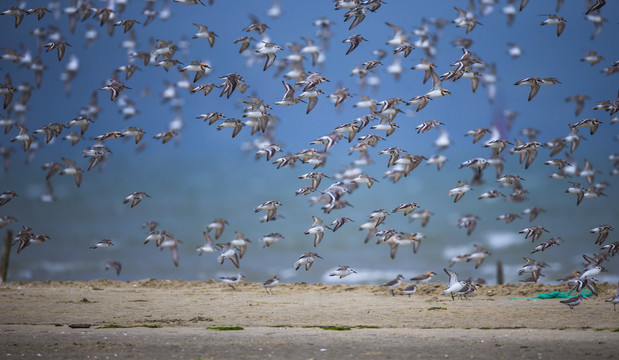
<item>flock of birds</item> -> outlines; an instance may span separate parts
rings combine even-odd
[[[440,76],[436,69],[446,64],[435,64],[436,45],[445,26],[456,26],[472,37],[480,18],[499,6],[499,0],[480,0],[478,13],[472,0],[466,10],[455,7],[455,19],[427,19],[411,33],[392,23],[384,22],[394,33],[385,43],[391,50],[373,50],[376,58],[362,62],[349,73],[361,85],[380,86],[375,73],[384,67],[397,81],[404,70],[402,63],[413,51],[424,57],[410,69],[424,73],[423,83],[432,82],[428,90],[407,100],[402,98],[374,99],[367,95],[354,95],[340,83],[336,91],[326,96],[323,90],[330,76],[314,71],[323,66],[332,35],[333,17],[341,16],[349,31],[358,31],[366,17],[379,16],[383,6],[395,6],[379,0],[334,0],[333,14],[315,20],[316,35],[300,37],[301,43],[278,44],[269,37],[269,26],[254,16],[245,29],[216,29],[248,34],[234,41],[249,66],[264,61],[262,71],[273,72],[279,86],[280,78],[284,92],[281,100],[262,99],[256,94],[242,98],[242,111],[238,117],[228,117],[219,112],[196,114],[196,118],[236,137],[242,131],[251,131],[252,141],[242,146],[254,150],[256,159],[265,159],[281,168],[307,164],[312,170],[297,177],[312,184],[298,188],[294,196],[310,196],[312,204],[320,204],[325,215],[352,205],[345,199],[362,185],[370,189],[377,180],[361,169],[373,162],[369,154],[400,127],[395,121],[404,112],[399,106],[410,105],[416,114],[428,106],[439,106],[441,98],[453,94],[446,88],[454,82],[469,78],[473,94],[481,83],[487,89],[490,102],[494,101],[498,79],[496,68],[469,49],[474,39],[461,37],[453,45],[462,48],[462,55],[450,64],[451,68]],[[21,147],[31,162],[36,150],[59,139],[78,145],[91,139],[94,143],[83,150],[82,157],[88,159],[87,171],[102,167],[111,154],[109,144],[116,139],[133,139],[138,151],[143,150],[145,131],[135,126],[94,135],[87,131],[101,111],[98,94],[102,91],[110,92],[110,101],[119,105],[121,115],[127,121],[140,113],[127,94],[139,86],[130,80],[137,70],[178,73],[179,82],[168,84],[162,93],[163,101],[180,111],[185,96],[207,96],[217,87],[222,101],[243,96],[251,86],[238,71],[219,75],[220,83],[198,83],[216,67],[203,60],[195,60],[186,65],[175,57],[179,51],[187,51],[187,39],[180,42],[156,39],[149,49],[138,49],[135,37],[138,27],[169,19],[176,6],[196,5],[196,11],[202,11],[202,0],[145,1],[140,18],[129,18],[125,10],[130,0],[73,0],[64,8],[59,1],[51,0],[47,7],[27,8],[25,0],[1,12],[0,22],[14,18],[15,31],[36,16],[39,20],[69,21],[70,33],[82,28],[88,45],[98,39],[97,26],[106,27],[109,34],[122,30],[125,35],[121,46],[127,50],[127,64],[117,68],[104,86],[94,90],[91,100],[73,120],[59,120],[30,131],[26,119],[28,103],[41,85],[49,61],[66,63],[61,77],[69,94],[80,63],[58,26],[37,27],[29,33],[38,40],[38,48],[5,49],[1,59],[33,71],[34,85],[21,73],[17,82],[8,71],[0,87],[4,111],[0,123],[4,130],[1,149],[7,171],[11,154]],[[507,201],[520,202],[526,200],[525,175],[503,173],[504,153],[517,156],[525,171],[535,162],[540,147],[550,150],[550,159],[543,163],[557,169],[550,177],[559,180],[580,176],[587,183],[572,181],[565,192],[576,196],[576,204],[603,196],[608,182],[594,182],[598,172],[588,160],[581,169],[573,156],[583,138],[582,128],[594,137],[599,127],[619,123],[619,101],[619,97],[599,102],[592,109],[611,115],[609,119],[587,118],[569,124],[569,133],[544,142],[537,140],[539,132],[532,128],[521,130],[522,139],[509,140],[495,127],[474,129],[467,132],[474,145],[486,138],[482,145],[492,153],[489,157],[478,157],[462,162],[459,167],[473,169],[473,179],[459,182],[446,193],[458,203],[474,186],[484,183],[484,169],[495,167],[495,183],[510,193],[491,190],[479,195],[479,199],[503,198]],[[368,113],[351,121],[340,124],[326,134],[311,141],[312,148],[284,155],[282,144],[274,139],[279,120],[276,115],[279,106],[302,106],[309,115],[326,97],[338,108],[349,105]],[[367,232],[365,244],[374,239],[389,246],[392,259],[400,246],[412,245],[416,254],[425,234],[381,227],[389,214],[400,213],[425,227],[433,213],[410,201],[390,210],[376,209],[358,228]],[[435,144],[440,154],[431,156],[413,155],[403,148],[392,146],[377,152],[387,156],[385,178],[395,183],[408,176],[421,162],[436,165],[439,172],[447,160],[440,152],[452,144],[443,124],[437,120],[427,120],[416,126],[417,133],[440,132]],[[583,255],[587,265],[564,280],[578,292],[588,289],[597,295],[596,276],[605,270],[601,265],[619,252],[619,242],[605,242],[614,227],[605,223],[589,231],[598,235],[596,242],[602,251],[592,256]],[[214,243],[221,237],[228,222],[224,219],[214,219],[204,230],[205,243],[196,248],[199,255],[220,252],[216,260],[221,264],[228,260],[238,269],[250,240],[240,231],[230,242]],[[56,201],[50,181],[56,174],[73,176],[79,188],[84,170],[68,155],[61,160],[41,164],[46,173],[47,191],[41,201]],[[179,264],[179,239],[151,221],[141,226],[149,232],[143,243],[153,242],[159,249],[170,249],[175,267]],[[331,177],[322,172],[331,149],[341,142],[351,143],[350,153],[360,155],[346,169]],[[314,237],[313,246],[318,249],[326,231],[334,232],[354,220],[343,215],[327,225],[317,216],[312,216],[313,223],[304,233]],[[484,281],[460,280],[454,271],[444,268],[450,283],[444,294],[466,298]],[[561,84],[557,78],[532,76],[516,81],[513,85],[529,87],[528,101],[533,101],[542,87]],[[594,39],[602,29],[605,1],[597,0],[583,5],[583,16],[595,25]],[[29,245],[49,241],[49,235],[35,233],[26,225],[15,237],[19,253]],[[254,212],[263,214],[260,222],[272,222],[281,218],[278,208],[286,200],[269,200],[256,206]],[[538,282],[547,263],[526,257],[518,275],[531,275],[523,282]],[[474,262],[476,270],[490,254],[484,247],[476,245],[472,252],[452,257],[449,267],[458,262]],[[508,0],[501,6],[510,27],[516,16],[527,16],[527,1]],[[164,143],[178,140],[184,124],[180,115],[164,130],[151,137]],[[217,33],[206,25],[195,23],[197,32],[191,36],[193,41],[205,41],[214,49],[220,46]],[[557,37],[562,36],[568,20],[556,14],[546,14],[541,26],[556,26]],[[361,34],[352,34],[341,42],[347,44],[346,55],[354,56],[356,49],[369,41]],[[309,270],[316,259],[323,258],[312,250],[303,254],[292,266]],[[529,226],[518,232],[534,243],[548,230],[541,226]],[[472,234],[480,217],[469,213],[458,220],[458,226]],[[127,195],[122,202],[133,208],[152,195],[139,191]],[[559,236],[535,245],[532,253],[547,251],[563,241]],[[565,100],[576,103],[576,117],[590,99],[586,94],[577,94]],[[266,248],[284,238],[280,233],[271,233],[259,238]],[[340,278],[357,273],[352,267],[341,265],[329,275]],[[19,194],[12,190],[1,188],[0,206],[4,206]],[[580,60],[594,66],[605,59],[593,50]],[[274,21],[283,14],[278,0],[268,9],[267,15]],[[393,292],[402,285],[405,276],[400,275],[383,285]],[[523,212],[532,223],[543,209],[531,206]],[[410,279],[415,283],[431,281],[436,272],[431,271]],[[508,224],[521,216],[515,213],[505,213],[496,218]],[[0,229],[18,220],[9,214],[0,217]],[[619,175],[619,153],[607,156],[615,164],[611,175]],[[619,62],[615,61],[602,71],[609,76],[619,71]],[[268,293],[279,283],[279,277],[275,276],[263,284]],[[515,59],[523,54],[517,44],[510,43],[509,54]],[[220,278],[233,288],[243,274]],[[92,245],[93,250],[115,245],[108,238]],[[503,113],[511,129],[517,114],[514,110]],[[120,272],[123,265],[113,260],[105,266]],[[401,290],[405,295],[414,293],[417,285],[413,284]],[[320,188],[324,178],[335,180],[329,186]],[[573,308],[580,295],[566,304]],[[394,59],[391,65],[384,65],[389,55]],[[555,157],[565,150],[566,159]],[[564,1],[557,1],[557,14]]]

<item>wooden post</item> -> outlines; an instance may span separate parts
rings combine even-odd
[[[12,230],[7,230],[3,245],[3,249],[0,260],[0,283],[5,283],[7,278],[7,274],[12,240]]]
[[[497,262],[497,284],[500,285],[504,283],[504,279],[502,262],[500,260],[498,261]]]

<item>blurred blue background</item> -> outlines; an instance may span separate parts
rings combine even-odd
[[[525,277],[517,274],[525,256],[549,263],[541,282],[550,283],[583,267],[582,254],[592,255],[600,250],[590,229],[603,224],[617,226],[617,181],[609,155],[617,152],[617,128],[607,112],[592,109],[598,102],[617,98],[617,76],[600,72],[619,58],[619,49],[616,45],[618,2],[610,1],[600,12],[607,19],[600,34],[591,41],[594,25],[585,19],[586,1],[567,1],[557,14],[567,19],[565,31],[557,38],[555,26],[540,26],[545,14],[555,13],[556,1],[532,1],[508,27],[502,10],[508,2],[499,0],[488,15],[481,16],[478,1],[474,12],[481,23],[469,34],[450,22],[458,16],[454,7],[466,9],[469,1],[389,1],[351,30],[344,18],[345,10],[335,10],[332,1],[281,1],[281,16],[273,18],[266,15],[273,2],[233,0],[193,6],[156,1],[153,8],[161,13],[169,5],[170,18],[156,17],[149,26],[134,25],[138,51],[154,51],[150,44],[156,39],[169,40],[182,47],[174,57],[186,65],[195,60],[208,61],[213,71],[198,82],[221,84],[219,77],[237,71],[249,87],[243,95],[237,90],[228,100],[215,89],[207,97],[176,87],[176,100],[162,104],[165,82],[176,83],[181,77],[175,66],[168,71],[129,57],[120,44],[129,37],[117,26],[112,37],[92,17],[78,24],[74,34],[69,32],[67,15],[58,10],[39,21],[31,14],[15,29],[13,17],[1,16],[2,48],[39,55],[47,67],[40,90],[35,88],[23,114],[5,110],[1,114],[24,124],[31,132],[51,122],[67,123],[89,104],[92,92],[97,92],[101,113],[76,146],[59,138],[47,145],[39,134],[39,147],[29,165],[21,143],[10,142],[18,130],[0,135],[1,146],[14,148],[8,170],[0,173],[0,191],[16,191],[19,196],[0,208],[0,215],[13,215],[18,221],[5,227],[17,234],[23,225],[50,236],[50,241],[30,246],[18,255],[12,252],[8,280],[84,280],[105,277],[124,280],[148,278],[202,280],[241,271],[248,281],[263,281],[277,274],[285,282],[335,282],[327,274],[338,265],[349,265],[359,272],[337,282],[379,284],[402,273],[406,278],[433,270],[443,282],[447,280],[442,270],[452,256],[473,251],[473,244],[484,246],[491,254],[477,271],[472,262],[452,266],[461,277],[480,277],[495,283],[496,261],[504,263],[506,282],[517,282]],[[334,93],[341,84],[352,94],[365,94],[379,101],[395,96],[406,100],[430,91],[431,83],[422,84],[423,72],[409,69],[426,56],[419,47],[401,61],[403,72],[398,81],[386,70],[394,61],[393,46],[385,44],[394,34],[385,21],[399,26],[416,42],[413,30],[432,19],[448,20],[435,43],[437,74],[446,73],[463,52],[451,42],[464,37],[474,40],[469,49],[487,64],[496,64],[498,80],[495,102],[489,103],[486,86],[473,93],[467,78],[443,84],[453,95],[432,100],[425,109],[415,114],[414,107],[401,104],[395,133],[368,151],[374,163],[361,169],[378,180],[370,190],[364,185],[345,197],[353,206],[325,214],[318,205],[310,206],[309,196],[295,196],[295,190],[310,183],[297,177],[312,170],[309,164],[280,168],[262,158],[256,161],[250,144],[260,136],[244,128],[237,137],[195,118],[201,113],[220,112],[227,118],[242,118],[242,101],[253,95],[272,105],[285,92],[275,65],[263,72],[264,59],[241,55],[235,40],[246,35],[260,40],[260,34],[243,32],[252,15],[269,26],[264,35],[285,49],[276,53],[279,61],[291,53],[286,44],[303,43],[302,36],[322,44],[313,21],[323,16],[334,22],[324,63],[312,67],[311,55],[303,62],[306,71],[321,72],[330,81],[319,86],[325,94]],[[572,155],[581,169],[586,158],[600,171],[594,181],[610,183],[603,197],[576,204],[576,196],[565,193],[570,180],[585,184],[585,178],[557,180],[548,177],[556,168],[546,165],[550,150],[540,147],[538,158],[528,170],[505,149],[505,174],[520,174],[529,193],[524,203],[476,199],[482,193],[493,188],[509,194],[494,181],[494,167],[484,170],[484,185],[477,185],[456,204],[446,193],[460,180],[470,181],[473,171],[458,166],[467,159],[490,156],[491,152],[482,146],[489,136],[474,145],[467,131],[492,125],[506,109],[519,112],[507,139],[525,139],[520,129],[538,128],[540,142],[569,135],[569,125],[589,117],[603,121],[596,135],[580,130],[585,139]],[[278,117],[275,139],[283,148],[279,156],[311,148],[310,142],[367,113],[366,109],[352,107],[360,98],[347,98],[339,109],[323,94],[312,112],[306,115],[304,103],[289,107],[273,105],[269,113]],[[411,201],[434,213],[426,228],[399,213],[388,216],[382,228],[425,233],[418,254],[403,246],[392,261],[387,244],[363,243],[366,233],[358,228],[375,208],[390,210]],[[394,184],[382,175],[387,171],[387,157],[377,152],[395,145],[414,155],[431,156],[439,152],[433,143],[439,135],[436,129],[418,135],[414,127],[432,118],[441,121],[454,144],[440,153],[449,159],[441,172],[424,162],[407,177]],[[238,270],[230,263],[217,264],[217,253],[198,256],[195,248],[202,243],[204,227],[217,217],[230,222],[219,242],[232,240],[237,230],[252,240]],[[133,140],[114,139],[104,142],[112,152],[102,168],[89,171],[81,151],[94,144],[92,137],[133,126],[145,129],[144,150],[138,153]],[[118,101],[110,102],[109,93],[100,90],[115,69],[133,61],[141,69],[123,83],[131,88],[121,94],[134,102],[139,114],[124,121]],[[80,189],[69,175],[51,178],[56,202],[44,203],[38,199],[46,190],[43,163],[71,158],[85,171]],[[147,235],[140,225],[149,220],[159,221],[159,226],[180,239],[180,267],[174,267],[168,250],[160,251],[152,244],[142,245]],[[328,175],[318,189],[323,190],[359,155],[348,153],[353,144],[342,140],[330,150],[325,166],[318,169]],[[69,45],[61,62],[53,52],[38,54],[34,29],[56,26]],[[312,225],[312,214],[328,223],[343,215],[355,220],[334,233],[328,232],[315,250],[312,236],[303,234]],[[375,50],[384,49],[388,54],[367,78],[380,84],[363,86],[350,72],[364,61],[376,59]],[[533,101],[527,102],[528,88],[512,84],[528,76],[555,77],[562,83],[542,88]],[[17,63],[1,61],[1,74],[10,73],[13,84],[34,83],[33,72]],[[282,219],[262,224],[252,209],[267,200],[279,200]],[[525,215],[508,225],[494,218],[506,212],[520,213],[533,205],[546,209],[532,224]],[[132,0],[117,19],[135,19],[144,23],[144,1]],[[163,144],[152,136],[168,129],[174,118],[183,119],[179,138]],[[79,68],[67,96],[61,76],[72,55],[79,59]],[[301,254],[313,250],[322,256],[308,272],[291,267]],[[212,49],[204,39],[190,39],[198,30],[192,23],[205,24],[218,35]],[[534,224],[549,229],[535,245],[517,231]],[[469,237],[456,221],[467,213],[480,216],[477,228]],[[566,97],[581,93],[590,96],[580,116],[574,116],[575,104],[565,102]],[[530,254],[536,244],[559,235],[565,242],[542,253]],[[599,281],[619,280],[617,260],[610,258]],[[122,203],[124,196],[142,190],[151,196],[134,208]],[[348,45],[341,42],[353,34],[361,34],[368,40],[347,56]],[[257,239],[275,231],[286,238],[265,249]],[[593,49],[605,59],[593,67],[580,59]],[[518,43],[525,54],[514,60],[507,54],[508,42]],[[106,261],[120,261],[124,268],[119,276],[103,269]],[[107,249],[90,250],[89,246],[107,237],[116,245]],[[88,47],[84,36],[89,25],[98,31],[98,38]],[[94,1],[95,7],[107,7],[108,1]],[[378,133],[367,126],[359,135]],[[614,230],[605,243],[618,240]],[[436,27],[428,22],[429,32],[436,35]],[[42,5],[29,0],[25,7]]]

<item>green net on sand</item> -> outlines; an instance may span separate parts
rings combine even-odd
[[[552,291],[554,292],[546,293],[541,293],[536,296],[525,298],[528,299],[568,299],[577,296],[577,294],[575,295],[571,295],[573,291],[566,292]],[[580,293],[584,296],[582,297],[585,298],[594,294],[590,291],[586,292],[584,291]],[[509,299],[517,299],[519,298],[515,297],[510,296]]]

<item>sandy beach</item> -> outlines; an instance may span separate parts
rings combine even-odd
[[[302,359],[319,358],[484,358],[553,358],[614,357],[619,336],[619,313],[603,300],[612,297],[617,287],[613,284],[599,284],[599,297],[589,298],[572,310],[555,299],[528,299],[541,293],[567,291],[567,287],[532,284],[484,286],[469,300],[454,300],[440,293],[446,287],[438,283],[420,285],[416,294],[392,296],[387,288],[366,285],[282,284],[273,289],[273,295],[267,294],[259,283],[238,283],[235,291],[226,284],[213,281],[195,282],[148,279],[130,282],[111,281],[11,283],[0,285],[0,346],[3,358],[136,358],[233,359],[273,357]]]

